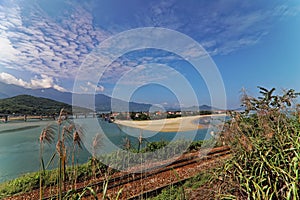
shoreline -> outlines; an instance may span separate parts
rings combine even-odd
[[[208,128],[204,125],[202,125],[196,122],[195,124],[195,121],[201,118],[209,117],[222,116],[226,116],[226,114],[213,114],[209,115],[205,115],[189,116],[184,117],[172,118],[156,120],[145,120],[141,121],[129,120],[115,120],[115,124],[119,126],[124,126],[139,129],[157,132],[181,132],[198,130]]]

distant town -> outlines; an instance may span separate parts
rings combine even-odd
[[[98,112],[80,113],[70,114],[69,117],[70,119],[87,118],[100,118],[110,123],[116,120],[156,120],[170,118],[174,118],[188,116],[204,115],[217,114],[224,114],[227,112],[224,110],[217,110],[215,111],[171,111],[161,112],[163,111],[147,112],[142,111],[140,112]],[[0,121],[4,122],[19,120],[18,121],[39,120],[55,120],[58,114],[48,115],[37,115],[17,114],[13,113],[11,114],[0,114]]]
[[[223,110],[217,110],[215,111],[168,111],[164,112],[160,111],[150,112],[118,112],[102,113],[98,116],[109,122],[113,122],[117,119],[118,120],[156,120],[170,118],[174,118],[188,116],[204,115],[217,114],[223,114],[227,112]]]

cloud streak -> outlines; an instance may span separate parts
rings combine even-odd
[[[64,4],[57,13],[52,14],[36,0],[26,4],[11,0],[0,4],[0,67],[30,72],[37,77],[27,77],[28,82],[16,77],[11,77],[3,72],[1,74],[2,80],[28,87],[43,87],[51,85],[61,90],[63,89],[54,83],[53,79],[74,79],[80,66],[96,46],[114,33],[133,28],[151,26],[170,28],[186,34],[197,41],[212,55],[226,55],[245,47],[255,45],[268,34],[270,28],[274,22],[287,16],[294,16],[298,14],[300,9],[284,3],[261,3],[257,4],[235,0],[225,1],[190,1],[186,2],[173,0],[163,1],[150,1],[146,3],[136,5],[132,3],[130,12],[126,12],[126,8],[119,10],[115,8],[106,9],[105,5],[98,5],[98,1],[88,4],[80,5],[72,1],[63,1]],[[124,57],[113,63],[107,70],[102,80],[103,84],[118,80],[123,75],[138,65],[145,64],[152,62],[165,63],[177,61],[178,58],[167,55],[148,55],[144,56],[138,55],[131,59]],[[90,84],[82,86],[84,91],[92,88]],[[185,53],[192,55],[198,52],[191,50]],[[95,4],[103,10],[92,9]],[[99,91],[104,91],[104,88],[94,87]],[[34,80],[44,81],[42,83]],[[112,6],[120,6],[116,4]]]
[[[51,77],[42,74],[40,78],[36,76],[29,81],[30,82],[25,81],[21,78],[17,78],[14,76],[8,73],[3,72],[1,73],[0,74],[0,82],[3,82],[7,84],[12,84],[26,88],[36,89],[45,88],[53,88],[59,91],[64,92],[67,90],[55,83],[55,81]]]
[[[78,68],[87,55],[96,45],[107,37],[107,33],[93,26],[91,14],[76,5],[73,9],[59,22],[52,18],[40,7],[36,4],[25,6],[14,3],[13,6],[5,5],[0,5],[0,47],[5,50],[0,52],[0,66],[7,68],[12,68],[18,70],[28,71],[39,76],[44,75],[60,78],[71,78],[75,76]],[[30,13],[25,15],[22,13]]]
[[[288,16],[295,16],[299,11],[299,7],[291,6],[285,3],[275,1],[271,3],[267,3],[259,2],[255,3],[243,2],[237,0],[223,1],[219,0],[215,1],[207,1],[201,3],[200,1],[193,1],[185,2],[172,0],[174,1],[163,1],[159,3],[153,2],[150,15],[144,14],[145,21],[147,25],[152,25],[166,27],[174,29],[184,33],[196,40],[212,55],[225,55],[245,47],[257,44],[261,39],[263,37],[267,35],[275,21]]]

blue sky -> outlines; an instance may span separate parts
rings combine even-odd
[[[74,80],[79,77],[77,73],[83,63],[87,61],[93,50],[104,41],[121,32],[136,28],[149,27],[160,27],[174,30],[189,36],[200,44],[208,53],[216,65],[223,80],[229,108],[239,107],[239,101],[240,89],[245,88],[252,96],[257,94],[256,86],[263,86],[269,88],[275,87],[279,90],[293,88],[300,91],[300,27],[300,2],[296,0],[290,1],[244,1],[234,0],[220,1],[193,0],[181,1],[177,0],[157,1],[149,1],[131,0],[127,1],[95,0],[79,0],[75,1],[67,0],[2,0],[0,4],[0,82],[17,85],[28,88],[39,89],[52,87],[61,91],[73,91]],[[170,52],[152,49],[148,49],[129,53],[119,58],[107,68],[103,76],[97,83],[89,81],[88,77],[82,79],[80,89],[84,92],[95,92],[113,95],[116,83],[132,69],[144,70],[144,74],[139,74],[121,83],[130,85],[136,84],[138,89],[131,95],[131,100],[170,106],[178,105],[189,106],[194,103],[188,99],[189,93],[185,94],[186,88],[178,83],[172,74],[177,72],[189,81],[198,99],[200,104],[210,104],[210,94],[204,81],[186,61]],[[173,81],[180,94],[176,94],[172,89],[154,84],[145,85],[145,78],[148,82],[166,79]],[[159,63],[170,67],[154,71],[145,71],[149,64]],[[182,102],[178,102],[178,96],[186,96]]]

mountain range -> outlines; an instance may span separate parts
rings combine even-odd
[[[23,94],[30,95],[36,97],[41,97],[50,99],[67,104],[72,105],[72,103],[76,106],[76,102],[72,102],[73,95],[71,92],[61,92],[52,88],[40,89],[30,89],[10,84],[7,84],[0,82],[0,99],[8,98],[20,95],[25,95]],[[127,111],[129,108],[129,111],[148,111],[152,105],[148,104],[132,102],[128,102],[110,97],[106,95],[102,94],[96,94],[95,96],[91,94],[75,94],[76,99],[81,101],[86,102],[91,99],[95,99],[95,108],[97,112],[106,111],[112,111],[111,105],[113,105],[113,111]],[[87,105],[87,108],[92,108],[92,105]],[[77,104],[77,105],[82,106],[78,104]]]
[[[95,101],[93,105],[87,105],[86,108],[93,108],[94,104],[96,112],[109,111],[131,111],[129,112],[136,111],[147,111],[151,108],[155,110],[151,104],[140,103],[132,102],[127,102],[119,99],[113,98],[103,94],[96,94],[95,96],[91,94],[75,94],[77,100],[83,102],[87,102],[92,99]],[[72,102],[72,98],[73,94],[70,92],[62,92],[52,88],[40,89],[30,89],[10,84],[7,84],[0,82],[0,99],[8,98],[20,95],[25,95],[23,94],[30,95],[36,97],[41,97],[46,98],[71,105],[79,106],[83,106],[75,103],[77,102]],[[217,110],[219,109],[206,105],[196,106],[186,108],[182,108],[182,110],[192,110],[190,111],[199,110]],[[180,110],[180,108],[168,108],[171,110]],[[113,110],[112,108],[111,104],[113,106]],[[159,108],[156,109],[160,110]]]

